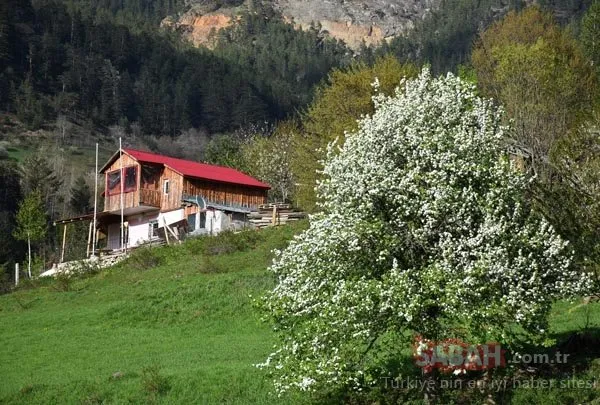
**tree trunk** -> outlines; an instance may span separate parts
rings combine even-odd
[[[31,273],[31,244],[29,234],[28,235],[28,275],[30,279],[32,278]]]

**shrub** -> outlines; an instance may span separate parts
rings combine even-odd
[[[140,248],[133,250],[130,255],[127,259],[125,263],[132,268],[136,270],[146,270],[154,268],[159,266],[164,263],[164,258],[156,251],[161,248],[141,247],[140,247]]]
[[[240,251],[244,251],[253,248],[260,241],[261,237],[259,233],[252,230],[248,230],[237,233],[230,231],[225,231],[214,237],[208,236],[204,238],[203,252],[207,255],[216,255],[227,254]]]

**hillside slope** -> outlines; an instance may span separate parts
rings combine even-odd
[[[183,245],[138,250],[125,262],[101,273],[69,282],[63,279],[36,281],[0,298],[0,403],[21,404],[78,403],[82,404],[119,403],[285,404],[322,403],[323,399],[305,394],[279,398],[271,396],[272,385],[266,374],[252,366],[265,360],[275,342],[275,336],[268,326],[261,322],[251,300],[274,286],[273,276],[265,270],[272,259],[272,249],[282,249],[295,234],[306,227],[305,221],[283,227],[188,240]],[[597,349],[592,345],[586,348],[573,332],[585,329],[598,332],[600,325],[600,302],[586,306],[558,302],[553,313],[552,330],[556,337],[568,338],[566,348],[583,353],[583,362],[571,360],[569,364],[579,379],[600,379],[600,362],[596,366]],[[502,403],[587,403],[600,395],[597,389],[563,389],[535,390],[520,388],[502,395]],[[462,393],[458,390],[459,403],[484,402],[478,391]],[[402,394],[420,404],[423,393],[416,389]],[[422,372],[415,368],[413,379]],[[453,394],[443,398],[447,404]],[[545,374],[543,378],[555,378]]]
[[[143,403],[157,399],[178,403],[269,403],[269,382],[252,364],[263,361],[274,342],[268,327],[260,322],[251,302],[250,295],[256,296],[273,284],[273,278],[264,271],[271,259],[271,250],[283,247],[295,232],[305,225],[298,225],[247,233],[241,236],[191,240],[180,246],[159,248],[139,252],[122,265],[89,278],[75,281],[64,291],[65,284],[47,281],[40,286],[0,297],[0,403]]]

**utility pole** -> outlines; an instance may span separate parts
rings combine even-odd
[[[120,230],[121,228],[121,249],[123,252],[125,248],[124,217],[124,187],[123,168],[122,140],[120,136],[119,141],[119,149],[120,171],[120,205],[121,225]]]
[[[92,251],[92,256],[95,256],[95,250],[97,234],[97,205],[98,183],[98,143],[96,143],[95,166],[95,178],[94,201],[94,207],[93,228]]]

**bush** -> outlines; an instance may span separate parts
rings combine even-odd
[[[229,254],[234,252],[243,251],[253,248],[261,239],[261,235],[257,232],[252,230],[248,230],[237,233],[230,231],[223,232],[216,236],[208,236],[204,238],[203,253],[210,256],[215,255]]]
[[[132,251],[131,253],[124,263],[132,268],[136,270],[148,270],[159,266],[164,263],[164,258],[160,255],[158,251],[161,248],[141,247]]]

